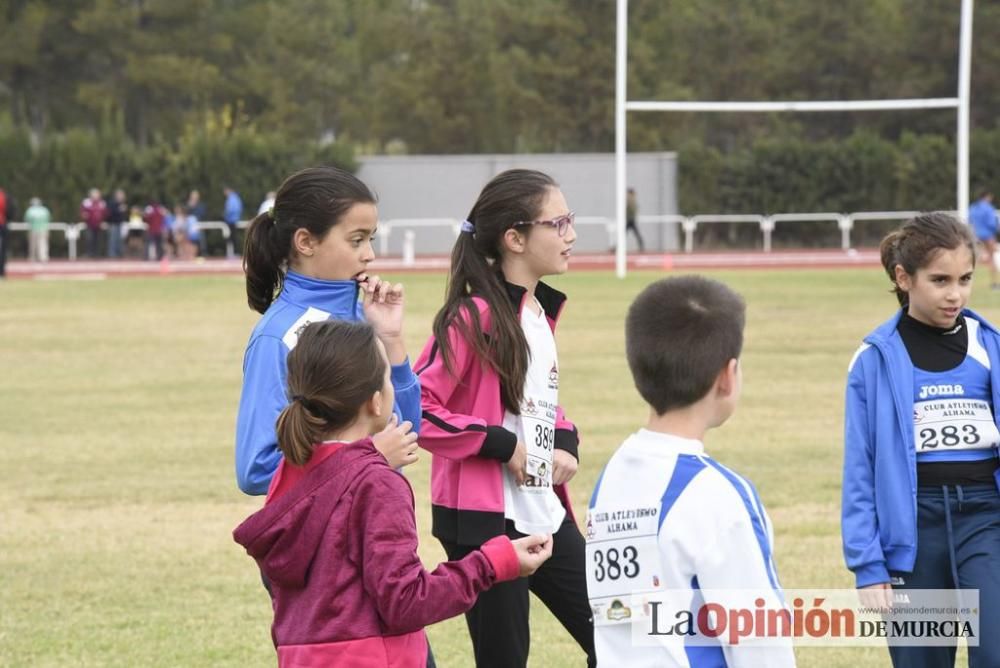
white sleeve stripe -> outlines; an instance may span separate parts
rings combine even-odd
[[[871,344],[866,343],[862,343],[856,351],[853,356],[849,364],[848,369],[849,373],[852,369],[857,360],[864,351],[871,347]]]

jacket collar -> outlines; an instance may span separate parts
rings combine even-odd
[[[876,344],[888,342],[896,333],[899,322],[903,314],[903,310],[899,309],[892,317],[877,328],[865,338],[865,342]],[[990,332],[995,335],[1000,335],[1000,333],[994,326],[981,316],[970,309],[962,309],[962,315],[966,318],[970,318],[976,320],[982,329]]]
[[[300,306],[309,307],[314,307],[324,310],[338,313],[349,312],[353,313],[357,306],[358,300],[358,283],[353,280],[343,280],[333,281],[314,278],[292,271],[288,271],[285,276],[281,295],[283,299]]]
[[[548,319],[554,322],[558,319],[566,300],[565,294],[540,281],[535,287],[535,296]],[[501,274],[501,278],[503,282],[516,313],[520,315],[525,303],[527,292],[525,287],[508,282]]]

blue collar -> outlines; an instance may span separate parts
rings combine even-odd
[[[345,312],[354,312],[358,303],[358,283],[352,279],[332,281],[311,277],[288,270],[285,276],[284,283],[281,293],[281,299],[303,307],[315,307],[326,311]]]

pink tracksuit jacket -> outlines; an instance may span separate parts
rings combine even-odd
[[[433,572],[425,571],[418,556],[412,489],[406,479],[388,466],[369,438],[350,444],[320,444],[305,467],[296,467],[283,460],[273,482],[267,504],[236,528],[233,538],[247,549],[271,584],[274,614],[272,634],[281,668],[425,668],[428,649],[423,627],[469,610],[479,594],[497,582],[517,579],[519,572],[518,557],[507,537],[496,538],[459,561],[441,563]]]
[[[433,533],[439,539],[464,545],[479,545],[505,532],[504,501],[502,466],[512,455],[517,442],[516,435],[502,427],[504,408],[501,401],[499,377],[490,367],[479,360],[466,340],[453,325],[448,332],[455,374],[449,373],[441,357],[437,341],[431,337],[414,366],[420,381],[422,417],[418,445],[432,453],[431,481]],[[540,282],[534,293],[554,330],[566,298],[564,294]],[[578,431],[558,408],[554,448],[564,450],[578,458]],[[482,298],[472,295],[471,302],[478,310],[481,328],[489,335],[492,325],[490,308]],[[507,292],[519,317],[528,293],[523,287],[506,282]],[[557,485],[554,489],[572,519],[573,515],[565,485]]]

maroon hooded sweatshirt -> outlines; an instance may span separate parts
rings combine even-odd
[[[423,627],[468,611],[480,593],[497,582],[516,579],[520,571],[516,554],[508,538],[497,537],[459,561],[441,563],[432,573],[425,570],[417,554],[417,536],[412,488],[404,477],[390,468],[369,437],[351,444],[319,444],[305,468],[282,462],[271,490],[281,487],[282,476],[296,480],[233,531],[235,541],[245,547],[271,583],[274,612],[272,634],[281,667],[329,666],[419,668],[426,665],[427,645]]]

